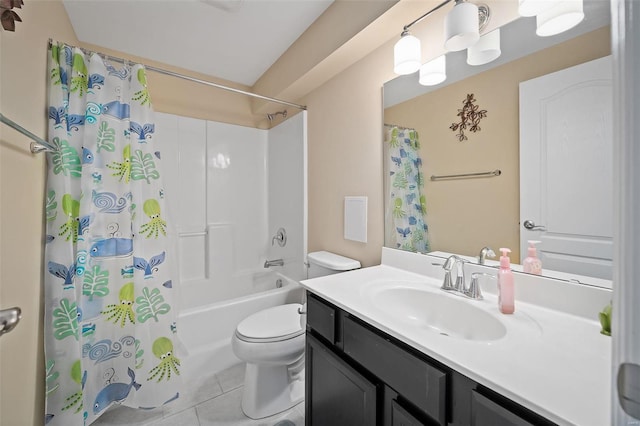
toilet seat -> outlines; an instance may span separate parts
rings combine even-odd
[[[264,343],[282,341],[294,338],[304,334],[305,330],[301,327],[300,320],[300,313],[297,311],[303,306],[299,304],[287,304],[266,309],[253,314],[241,321],[236,328],[236,336],[241,340],[248,342]]]

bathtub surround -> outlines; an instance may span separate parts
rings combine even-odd
[[[47,190],[44,211],[47,225],[46,232],[44,284],[45,292],[46,424],[67,426],[91,424],[114,403],[133,407],[157,407],[178,398],[181,392],[180,361],[177,352],[176,307],[173,302],[175,242],[172,238],[173,226],[165,204],[160,150],[151,141],[155,126],[144,66],[136,65],[114,68],[99,57],[61,43],[54,43],[50,49],[47,77],[49,81],[49,142],[58,149],[47,154],[48,166]]]
[[[185,311],[262,291],[266,288],[260,284],[268,273],[263,266],[266,259],[284,259],[285,265],[271,269],[294,279],[303,278],[306,243],[306,111],[291,117],[270,131],[167,114],[157,114],[158,127],[155,136],[166,157],[167,191],[170,212],[176,217],[179,238],[181,311]],[[288,243],[283,247],[270,241],[280,227],[286,229]]]

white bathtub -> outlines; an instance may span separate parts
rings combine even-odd
[[[304,296],[304,290],[297,281],[275,272],[266,275],[262,273],[257,276],[258,281],[269,281],[271,289],[252,294],[183,311],[178,315],[178,333],[186,355],[182,361],[183,367],[183,380],[187,383],[204,380],[208,376],[241,362],[233,353],[231,346],[231,339],[238,323],[248,316],[263,309],[288,303],[302,303]],[[276,284],[279,279],[282,283],[282,287],[277,289]]]

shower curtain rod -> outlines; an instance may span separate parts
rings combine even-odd
[[[228,91],[253,97],[272,102],[290,106],[303,110],[307,110],[306,106],[254,93],[226,86],[212,82],[192,77],[186,75],[144,64],[141,63],[146,69],[158,73],[179,78],[190,81]],[[94,53],[108,60],[123,63],[133,62],[126,59],[116,57],[99,52],[92,51],[81,47],[77,47],[84,52],[89,54]],[[51,49],[53,41],[50,37],[48,45],[48,48]],[[77,46],[69,46],[73,48]]]
[[[38,153],[44,151],[56,151],[56,149],[48,142],[32,133],[21,126],[0,113],[0,122],[7,124],[10,127],[16,130],[20,133],[28,137],[34,141],[31,142],[30,149],[32,153]]]
[[[396,127],[402,130],[411,130],[415,131],[415,129],[413,128],[401,126],[394,124],[392,124],[384,123],[384,126],[387,127]]]

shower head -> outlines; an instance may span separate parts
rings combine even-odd
[[[275,113],[271,114],[269,113],[268,112],[267,117],[271,123],[278,115],[282,115],[284,119],[285,118],[287,117],[287,110],[282,110],[284,111],[279,111]]]

